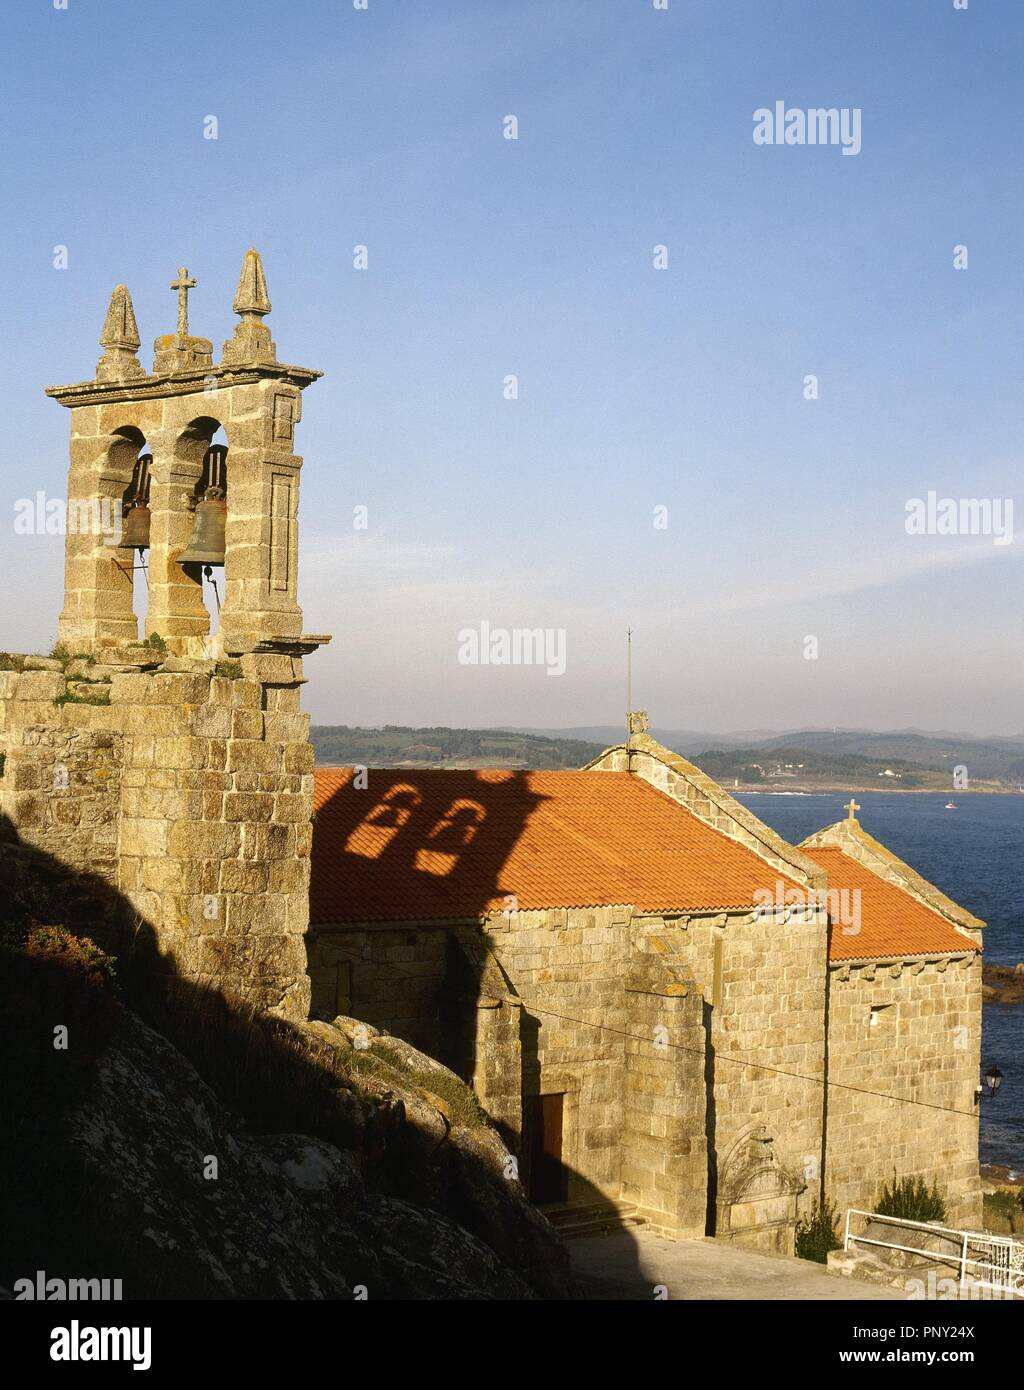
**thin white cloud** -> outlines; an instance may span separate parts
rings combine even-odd
[[[827,563],[806,563],[814,551],[800,547],[798,537],[790,548],[773,539],[771,550],[765,552],[766,561],[780,570],[761,579],[749,574],[742,584],[687,594],[686,605],[690,614],[746,611],[847,595],[896,585],[938,572],[961,569],[1021,555],[1020,543],[1004,546],[994,545],[991,538],[965,540],[959,537],[933,538],[908,537],[905,543],[886,551],[860,549],[844,540],[827,539],[826,544],[850,547],[830,554]]]

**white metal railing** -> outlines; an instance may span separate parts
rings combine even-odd
[[[939,1225],[883,1215],[858,1209],[847,1209],[843,1251],[849,1251],[851,1242],[901,1251],[940,1263],[959,1265],[959,1289],[962,1297],[968,1266],[976,1267],[983,1275],[972,1280],[975,1287],[991,1289],[998,1293],[1015,1297],[1024,1297],[1024,1242],[1006,1236],[944,1228]],[[936,1236],[945,1237],[959,1248],[959,1253],[935,1251],[855,1234],[849,1229],[852,1216],[861,1216],[873,1221],[925,1231]],[[968,1255],[969,1250],[978,1251],[978,1255]]]

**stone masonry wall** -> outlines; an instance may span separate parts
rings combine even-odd
[[[246,657],[239,680],[213,674],[213,663],[192,663],[193,670],[110,670],[109,678],[83,687],[58,670],[7,671],[0,676],[5,763],[0,805],[20,840],[68,865],[100,876],[118,891],[135,947],[155,952],[157,969],[205,987],[242,993],[258,1006],[304,1017],[309,1003],[303,938],[307,926],[313,751],[308,741],[308,717],[298,712],[299,663],[261,668],[259,657]]]
[[[512,1151],[520,1151],[522,1134],[522,1080],[521,1001],[512,994],[491,964],[479,958],[485,954],[479,929],[369,924],[352,926],[318,926],[309,934],[308,949],[313,1014],[329,1019],[342,1011],[396,1036],[444,1062],[468,1082]],[[462,937],[477,945],[477,950],[467,955]]]
[[[949,1225],[981,1229],[981,1195],[977,1156],[979,1119],[974,1092],[980,1074],[981,964],[978,956],[888,965],[869,963],[832,967],[829,1008],[829,1079],[826,1176],[828,1194],[844,1213],[849,1206],[872,1210],[884,1184],[898,1178],[921,1176],[930,1184],[936,1181],[945,1199]]]
[[[704,1234],[707,1164],[704,1136],[703,1035],[700,994],[660,962],[636,957],[630,942],[631,908],[498,912],[483,928],[381,925],[318,927],[311,935],[309,950],[314,1010],[335,1013],[340,966],[349,988],[350,1013],[441,1058],[472,1083],[511,1148],[521,1154],[524,1181],[529,1182],[529,1145],[523,1143],[531,1099],[541,1094],[564,1093],[563,1161],[568,1171],[568,1200],[586,1202],[599,1196],[636,1202],[663,1229],[691,1235]]]
[[[446,933],[443,928],[369,926],[317,928],[310,935],[308,947],[313,1012],[330,1018],[345,1012],[379,1029],[386,1030],[432,1056],[440,1056],[439,1018],[440,996],[446,973]],[[338,993],[347,987],[349,991],[349,1009],[342,1008]]]
[[[628,1035],[625,1041],[625,1106],[622,1142],[621,1199],[636,1203],[653,1227],[683,1238],[699,1238],[705,1234],[707,1179],[706,1113],[704,1079],[704,1043],[701,994],[653,955],[633,954],[627,974]]]
[[[67,690],[64,676],[51,670],[0,671],[0,751],[6,756],[4,775],[0,782],[0,809],[26,841],[75,870],[97,876],[115,888],[117,883],[117,833],[123,760],[123,738],[106,709],[80,704],[57,706],[53,701]]]
[[[714,1088],[707,1135],[717,1186],[728,1183],[727,1161],[751,1126],[766,1126],[780,1168],[806,1183],[797,1205],[806,1212],[818,1193],[822,1138],[825,1055],[825,988],[827,927],[820,911],[807,911],[805,920],[763,921],[723,914],[680,921],[649,919],[639,924],[655,944],[660,941],[683,960],[704,993],[707,1024],[707,1074]]]
[[[619,1198],[624,1117],[624,1038],[628,1016],[623,970],[629,951],[629,909],[609,907],[593,909],[560,909],[497,914],[487,923],[486,942],[522,1000],[522,1052],[524,1112],[532,1096],[565,1093],[563,1160],[569,1171],[568,1196],[569,1201]]]

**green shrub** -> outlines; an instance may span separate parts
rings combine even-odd
[[[155,632],[151,634],[143,645],[147,645],[152,648],[161,651],[167,651],[167,646],[165,639],[159,633]]]
[[[838,1234],[839,1215],[833,1204],[826,1200],[822,1206],[815,1202],[809,1217],[798,1221],[796,1229],[796,1254],[799,1258],[826,1264],[828,1252],[840,1249],[843,1243]]]
[[[885,1185],[875,1209],[877,1214],[922,1222],[944,1221],[946,1217],[945,1205],[936,1184],[929,1190],[922,1177],[897,1180],[894,1173],[893,1183]]]
[[[29,928],[25,937],[24,950],[29,959],[44,962],[53,962],[74,973],[90,988],[114,986],[116,982],[115,959],[99,948],[91,939],[72,935],[62,927],[41,925]]]
[[[50,652],[50,657],[60,661],[66,664],[71,658],[71,652],[64,643],[56,642]]]
[[[242,668],[239,662],[227,660],[218,660],[215,665],[215,675],[233,680],[242,678]]]

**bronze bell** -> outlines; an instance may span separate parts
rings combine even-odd
[[[137,497],[133,502],[127,514],[123,536],[118,548],[141,551],[150,548],[150,532],[151,512],[145,501]]]
[[[177,559],[180,564],[194,563],[209,566],[223,566],[225,559],[225,534],[227,507],[222,488],[214,486],[208,488],[195,510],[193,530],[187,548]]]
[[[152,454],[148,451],[139,455],[134,469],[132,495],[121,541],[118,548],[141,551],[150,547],[150,529],[151,515],[148,505],[148,500]]]

